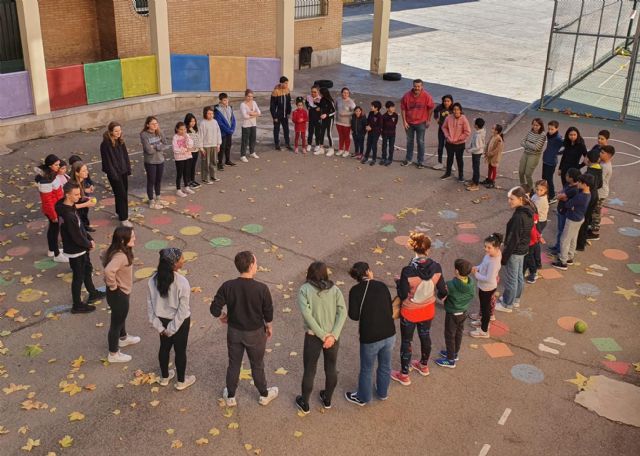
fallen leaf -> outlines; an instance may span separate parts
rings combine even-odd
[[[214,427],[208,431],[209,435],[214,436],[218,436],[220,434],[220,430],[218,428]]]
[[[232,416],[233,416],[234,411],[233,408],[226,407],[224,412],[223,415],[224,417],[229,418]]]
[[[104,325],[104,323],[102,322],[98,323],[96,323],[95,326],[99,328],[103,327]]]
[[[120,414],[122,412],[118,409],[116,409],[112,411],[112,414],[116,415],[116,416]]]
[[[2,435],[6,434],[10,432],[8,429],[1,425],[0,426],[0,435]]]
[[[30,430],[28,426],[24,425],[26,426],[22,426],[18,429],[18,433],[24,435]]]
[[[74,441],[74,440],[71,436],[67,435],[65,435],[62,439],[57,442],[60,444],[61,448],[68,448],[72,446]]]
[[[209,443],[209,440],[203,436],[195,441],[196,444],[202,446],[200,445],[205,445]]]
[[[71,422],[84,420],[85,416],[85,415],[80,412],[74,411],[68,415],[69,421]]]
[[[228,424],[228,429],[237,429],[239,428],[239,424],[236,422],[232,422]]]
[[[246,443],[245,442],[244,447],[246,451],[251,451],[253,449],[253,445],[248,443]]]
[[[156,400],[151,401],[149,404],[153,407],[157,407],[160,403],[160,401],[156,399]]]
[[[23,353],[26,356],[32,358],[36,357],[42,353],[43,351],[39,344],[34,344],[36,345],[27,345]]]
[[[171,428],[168,429],[167,428],[165,432],[169,435],[173,435],[175,433],[175,429]]]
[[[7,310],[4,315],[8,318],[12,319],[15,318],[20,311],[19,310],[14,308],[11,308]]]
[[[32,340],[33,339],[39,339],[43,337],[43,334],[41,333],[35,333],[30,336]]]
[[[26,390],[30,388],[30,385],[26,385],[10,383],[9,387],[4,387],[2,390],[5,394],[6,395],[10,394],[14,392]]]
[[[25,445],[21,447],[21,449],[30,452],[35,447],[39,447],[40,445],[40,439],[35,440],[30,438],[29,437]]]
[[[90,391],[94,391],[96,389],[96,385],[94,384],[88,384],[84,386],[84,389]]]
[[[78,386],[76,382],[71,383],[67,383],[69,382],[62,380],[64,381],[60,382],[59,387],[61,389],[60,393],[67,393],[70,395],[68,396],[73,396],[78,393],[82,392],[82,388]]]
[[[86,361],[82,355],[81,355],[71,363],[71,366],[75,368],[80,368]]]
[[[35,400],[30,399],[23,401],[21,404],[21,408],[25,410],[43,410],[48,408],[48,404]]]
[[[293,433],[294,437],[298,438],[302,436],[304,434],[300,431],[296,431]]]
[[[278,375],[285,375],[289,372],[287,370],[282,367],[279,367],[274,373]]]
[[[173,440],[171,444],[171,448],[177,449],[182,448],[183,444],[181,440]]]

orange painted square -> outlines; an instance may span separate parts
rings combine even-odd
[[[563,278],[563,276],[559,271],[555,269],[550,268],[548,269],[542,269],[538,270],[538,274],[543,278],[548,280],[553,279],[558,279]]]
[[[483,345],[483,347],[490,357],[494,358],[509,357],[514,355],[506,343],[492,343]]]

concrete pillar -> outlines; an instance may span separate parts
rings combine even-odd
[[[168,13],[166,0],[149,0],[149,9],[151,48],[157,59],[157,67],[159,94],[162,95],[172,93],[169,35],[168,26]]]
[[[34,114],[39,115],[50,113],[50,105],[45,61],[40,21],[40,14],[37,0],[18,0],[16,4],[19,21],[22,48],[25,67],[30,76],[33,99]]]
[[[289,79],[289,88],[293,91],[294,83],[294,61],[295,51],[294,47],[295,23],[295,0],[277,0],[276,38],[276,55],[281,59],[281,73]]]
[[[382,74],[386,72],[389,31],[391,4],[391,0],[375,0],[374,7],[374,17],[373,34],[370,67],[370,72],[377,74]]]

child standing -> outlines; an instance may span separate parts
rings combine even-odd
[[[190,169],[191,155],[191,151],[193,148],[193,141],[188,134],[184,122],[178,122],[175,127],[175,134],[172,141],[176,171],[176,195],[180,197],[185,197],[189,194],[194,194],[195,192],[189,185],[189,178],[188,173]],[[182,190],[180,183],[181,179],[183,182]]]
[[[543,121],[539,118],[534,118],[531,124],[531,128],[521,143],[524,150],[519,163],[519,172],[520,186],[524,187],[526,185],[526,192],[533,190],[533,180],[532,176],[534,171],[539,163],[546,140]]]
[[[588,167],[585,174],[593,176],[593,184],[590,188],[591,197],[585,215],[585,219],[580,229],[577,242],[576,251],[584,251],[587,244],[588,234],[592,221],[593,216],[599,197],[599,190],[602,186],[603,178],[603,171],[601,165],[599,164],[600,158],[600,148],[593,148],[586,154],[585,163]]]
[[[565,206],[567,201],[575,196],[578,192],[577,183],[577,179],[580,175],[580,171],[576,168],[572,168],[568,170],[564,179],[567,183],[563,188],[556,196],[558,200],[557,213],[557,232],[555,245],[549,248],[550,253],[557,255],[560,250],[560,240],[566,221],[566,210]]]
[[[438,144],[437,149],[438,163],[432,167],[435,170],[439,170],[443,169],[443,155],[446,139],[443,131],[442,130],[442,126],[447,117],[450,113],[450,110],[453,103],[452,95],[447,94],[442,97],[441,102],[434,110],[434,118],[437,122],[438,126]]]
[[[501,124],[496,124],[492,129],[492,135],[485,152],[484,156],[488,166],[488,170],[487,179],[483,182],[486,188],[495,188],[495,183],[497,176],[497,171],[499,163],[500,162],[504,147],[504,141],[502,132],[503,128]]]
[[[81,192],[81,200],[76,204],[76,208],[78,211],[78,215],[84,227],[87,232],[95,232],[96,230],[90,226],[90,223],[88,215],[90,208],[96,205],[95,199],[88,196],[87,197],[85,181],[88,177],[88,167],[81,161],[74,161],[74,163],[71,167],[71,181],[79,185]]]
[[[596,150],[594,151],[600,152],[602,149],[602,147],[607,146],[610,138],[610,132],[607,130],[602,130],[598,132],[597,144],[593,146],[591,150]]]
[[[320,103],[321,99],[320,92],[320,87],[317,85],[312,86],[310,95],[306,99],[306,106],[308,110],[309,123],[308,127],[307,148],[307,152],[310,152],[313,141],[315,136],[315,142],[314,153],[320,151],[320,143],[319,141],[322,127],[321,122],[321,112]]]
[[[63,160],[61,158],[60,162],[57,175],[57,178],[59,182],[61,187],[62,187],[68,182],[70,178],[68,174],[67,175],[68,170],[67,163]]]
[[[41,204],[41,211],[47,217],[49,224],[47,232],[48,252],[48,257],[53,257],[55,262],[64,263],[68,263],[69,259],[60,253],[59,244],[60,228],[58,216],[55,208],[56,204],[64,195],[62,187],[58,178],[58,172],[60,160],[56,155],[50,154],[45,158],[44,162],[40,167],[36,168],[37,174],[35,178],[38,188]]]
[[[160,199],[162,177],[164,172],[164,164],[165,160],[164,151],[171,147],[167,141],[160,128],[157,118],[153,116],[148,116],[145,121],[144,127],[140,134],[140,137],[143,148],[144,166],[146,173],[146,188],[150,209],[159,209],[165,206]]]
[[[363,158],[364,154],[364,144],[366,132],[367,119],[364,115],[363,109],[358,105],[355,109],[351,119],[351,130],[354,142],[354,151],[352,156],[359,160]]]
[[[484,128],[485,122],[483,118],[476,118],[474,122],[474,131],[472,134],[468,150],[472,155],[472,169],[473,171],[472,178],[466,190],[471,191],[475,191],[479,190],[480,176],[480,163],[482,155],[485,150],[485,142],[486,132]]]
[[[320,137],[317,142],[319,149],[314,152],[314,155],[323,155],[326,153],[326,157],[332,157],[335,152],[333,148],[332,131],[333,124],[336,110],[334,101],[328,89],[323,86],[320,90],[321,99],[318,106],[320,107]],[[324,140],[326,134],[328,144],[328,148],[324,150]]]
[[[229,166],[235,166],[236,164],[231,161],[230,156],[232,141],[232,136],[235,130],[236,124],[236,120],[232,108],[229,103],[228,95],[225,93],[219,93],[219,103],[215,106],[214,117],[219,126],[221,133],[221,145],[218,152],[218,170],[223,171],[225,164]]]
[[[592,215],[591,232],[588,234],[587,239],[592,240],[600,240],[601,211],[604,201],[609,197],[610,187],[610,182],[612,175],[612,159],[615,153],[615,147],[608,145],[601,146],[600,155],[600,164],[602,168],[602,186],[598,193],[598,199]]]
[[[202,185],[196,181],[196,166],[199,154],[204,154],[204,149],[202,148],[201,139],[198,133],[197,119],[192,113],[188,113],[185,117],[184,123],[185,123],[187,129],[187,133],[193,142],[193,147],[191,150],[191,157],[190,168],[188,172],[189,187],[193,188],[198,188]]]
[[[304,97],[296,97],[296,108],[292,114],[292,121],[294,124],[294,132],[295,136],[294,141],[294,152],[297,154],[299,150],[299,142],[302,147],[302,153],[307,154],[306,147],[307,149],[306,132],[309,119],[307,110],[304,107]]]
[[[257,117],[261,116],[261,112],[254,100],[254,92],[250,89],[245,89],[245,99],[240,107],[242,122],[242,138],[240,160],[245,163],[248,162],[247,155],[247,149],[250,155],[256,157],[255,151],[257,128]]]
[[[200,123],[199,128],[200,141],[205,152],[202,157],[201,164],[201,177],[204,184],[212,184],[220,180],[216,176],[216,153],[219,152],[222,141],[221,136],[221,131],[217,122],[214,118],[214,111],[209,105],[203,109],[203,119]],[[259,158],[254,152],[253,154],[254,158]]]
[[[552,119],[547,126],[547,138],[546,147],[543,153],[542,160],[543,164],[542,169],[542,179],[547,181],[548,189],[548,193],[549,203],[552,204],[556,203],[554,182],[553,181],[556,167],[558,163],[558,155],[562,155],[562,149],[564,140],[558,131],[559,125],[558,121]]]
[[[470,276],[473,268],[469,261],[462,259],[457,259],[454,264],[455,272],[455,277],[451,280],[447,282],[447,288],[448,294],[444,304],[446,313],[445,320],[445,331],[446,355],[436,360],[435,363],[442,367],[455,368],[459,355],[464,327],[464,322],[467,316],[467,311],[474,297],[475,291],[475,281]]]
[[[471,315],[472,320],[471,325],[477,329],[470,332],[470,336],[476,338],[490,338],[489,329],[490,321],[496,320],[493,314],[495,306],[495,293],[497,289],[502,256],[501,249],[503,238],[501,234],[495,232],[484,240],[484,245],[485,255],[480,265],[473,268],[472,272],[477,280],[478,288],[478,295],[480,303],[480,309],[479,313]]]
[[[387,101],[385,104],[386,111],[382,118],[382,158],[378,164],[388,166],[392,163],[393,159],[395,144],[396,129],[399,117],[395,110],[395,104],[391,101]]]
[[[381,110],[382,106],[381,101],[376,100],[371,103],[371,110],[368,115],[366,128],[367,134],[367,141],[365,154],[361,161],[364,165],[369,159],[370,154],[373,156],[369,164],[371,166],[375,165],[377,153],[377,143],[382,130],[382,116],[379,111]]]
[[[336,99],[336,126],[339,137],[339,148],[337,156],[348,157],[349,155],[350,143],[350,123],[352,115],[356,106],[354,100],[350,98],[350,90],[345,86],[341,91],[341,97]]]
[[[537,270],[542,269],[541,254],[541,236],[547,224],[549,207],[547,181],[543,179],[536,182],[535,194],[532,196],[531,200],[536,207],[538,215],[538,219],[536,227],[540,239],[533,246],[533,250],[531,253],[531,258],[525,257],[525,269],[529,268],[529,275],[526,280],[530,284],[535,283],[538,277]]]
[[[567,171],[572,168],[580,169],[582,165],[580,164],[587,151],[584,140],[577,128],[572,126],[568,128],[565,134],[563,145],[564,149],[560,160],[558,173],[561,178],[563,186],[567,184],[565,179]]]
[[[184,258],[180,249],[176,248],[167,248],[160,250],[160,257],[157,271],[148,282],[148,320],[160,335],[159,359],[161,372],[160,386],[167,386],[172,378],[177,374],[177,382],[174,387],[178,390],[183,390],[192,385],[197,379],[194,375],[185,376],[187,360],[186,352],[190,325],[190,285],[187,279],[178,273],[184,263]],[[169,369],[169,359],[172,346],[175,353],[175,364],[176,370]]]
[[[468,120],[464,115],[460,103],[454,103],[452,106],[452,115],[447,116],[442,127],[446,140],[445,146],[447,153],[447,158],[445,174],[439,179],[443,180],[448,179],[451,175],[454,157],[457,163],[459,182],[464,182],[463,167],[463,155],[466,142],[470,135],[470,128]]]

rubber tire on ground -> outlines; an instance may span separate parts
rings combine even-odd
[[[383,80],[390,81],[399,81],[403,78],[402,77],[401,73],[392,72],[388,72],[383,74]]]
[[[333,88],[333,81],[329,80],[316,80],[315,82],[314,80],[314,85],[316,85],[320,87],[321,88],[326,88],[328,89]]]

